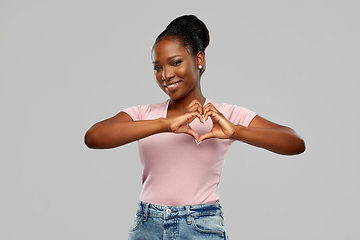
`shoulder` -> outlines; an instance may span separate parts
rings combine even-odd
[[[235,124],[239,124],[247,127],[252,120],[257,114],[254,112],[244,107],[232,104],[227,103],[223,103],[219,104],[209,101],[210,102],[215,106],[217,110],[221,112],[228,120]]]
[[[219,104],[214,102],[210,100],[208,102],[212,103],[221,113],[225,115],[230,114],[234,112],[242,112],[251,111],[247,109],[247,108],[232,104],[227,103],[223,103]]]
[[[131,116],[133,120],[138,120],[149,119],[147,118],[151,115],[154,115],[161,114],[164,109],[166,109],[169,100],[166,100],[165,102],[153,104],[140,105],[129,107],[125,109],[122,110],[122,112],[124,112]]]

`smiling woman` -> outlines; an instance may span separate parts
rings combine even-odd
[[[156,44],[153,49],[154,67],[156,80],[162,90],[169,95],[171,102],[189,97],[193,99],[201,99],[203,102],[205,98],[202,95],[200,85],[200,66],[203,66],[205,61],[205,57],[203,52],[199,52],[195,58],[189,53],[186,47],[183,47],[181,43],[168,37],[164,37],[161,41]]]
[[[139,153],[143,168],[143,187],[140,197],[136,218],[130,229],[129,239],[227,239],[221,207],[219,201],[218,188],[226,153],[233,142],[237,140],[281,154],[291,155],[302,153],[305,149],[304,141],[290,128],[273,123],[242,107],[225,103],[217,104],[204,97],[200,84],[200,79],[205,69],[205,49],[209,43],[209,33],[204,23],[192,14],[174,19],[156,39],[152,53],[155,75],[159,87],[170,97],[162,103],[136,106],[125,109],[113,117],[93,125],[85,134],[85,144],[91,148],[113,148],[138,140]]]

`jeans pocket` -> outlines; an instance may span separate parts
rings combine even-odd
[[[200,217],[193,216],[192,219],[192,225],[196,231],[201,233],[208,234],[215,234],[220,236],[225,237],[225,228],[223,223],[223,219],[221,215],[211,215],[207,216],[198,216]]]
[[[141,214],[136,214],[136,217],[133,222],[131,226],[129,231],[132,232],[136,231],[140,226],[142,221],[142,219]]]

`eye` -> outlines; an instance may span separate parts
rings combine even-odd
[[[161,67],[159,66],[154,66],[154,71],[157,72],[161,70]]]
[[[182,63],[182,60],[178,60],[172,63],[174,64],[171,65],[175,66],[180,65],[178,64]]]

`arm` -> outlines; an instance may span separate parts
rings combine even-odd
[[[300,154],[305,151],[305,144],[303,139],[298,136],[294,130],[288,127],[282,126],[274,123],[263,118],[259,116],[255,116],[253,120],[250,123],[248,127],[245,127],[240,125],[234,126],[234,133],[231,137],[232,139],[241,140],[252,145],[263,148],[276,153],[286,155],[291,155]]]
[[[115,116],[95,124],[85,133],[85,144],[90,148],[99,149],[114,148],[149,136],[155,134],[164,132],[185,133],[191,135],[196,139],[198,139],[198,135],[194,130],[189,127],[189,121],[195,117],[202,119],[198,111],[191,112],[188,112],[168,119],[162,118],[151,120],[146,120],[134,121],[126,112],[121,112]]]
[[[140,139],[158,133],[165,132],[167,129],[164,119],[160,118],[155,120],[135,121],[125,112],[121,112],[113,117],[97,123],[92,126],[85,134],[85,144],[90,148],[100,149],[111,148],[117,147]]]
[[[259,116],[255,116],[253,120],[252,120],[247,128],[241,125],[235,125],[226,119],[212,104],[209,104],[204,107],[204,115],[206,121],[210,116],[213,122],[213,127],[210,132],[200,136],[199,140],[202,141],[208,138],[217,137],[215,138],[240,140],[252,145],[263,148],[276,153],[286,155],[292,155],[299,154],[305,151],[305,145],[304,140],[299,137],[293,129],[273,123]]]

